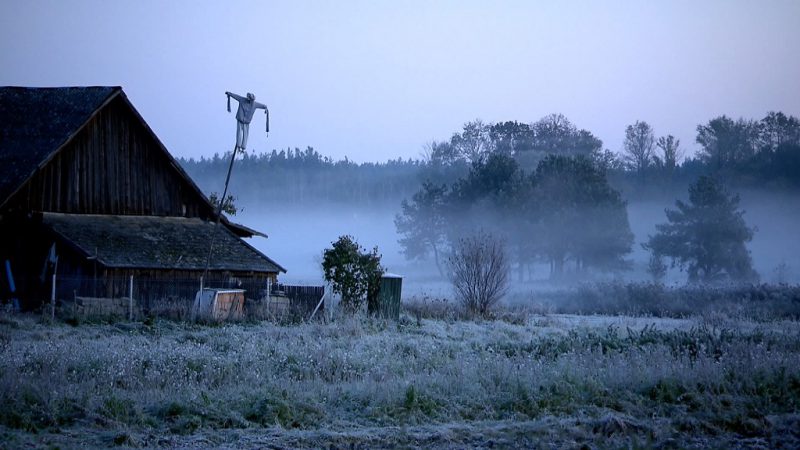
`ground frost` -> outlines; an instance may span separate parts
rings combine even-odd
[[[151,325],[44,325],[31,318],[6,319],[0,326],[4,340],[0,350],[0,399],[6,407],[0,415],[0,438],[8,448],[36,442],[70,446],[72,437],[83,435],[96,445],[194,446],[277,445],[291,447],[316,447],[327,443],[381,448],[393,444],[449,447],[534,444],[562,447],[602,441],[611,446],[679,443],[683,446],[744,446],[758,439],[771,445],[800,443],[791,426],[797,419],[800,397],[800,327],[795,321],[756,322],[717,321],[722,327],[696,319],[553,315],[531,317],[517,324],[500,321],[472,322],[406,318],[398,324],[363,318],[347,318],[337,322],[279,326],[269,323],[206,327],[157,321]]]

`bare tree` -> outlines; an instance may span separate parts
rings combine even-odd
[[[656,145],[661,151],[661,154],[654,157],[656,165],[670,173],[676,168],[679,161],[683,156],[683,151],[680,147],[680,140],[671,135],[663,136],[658,138]]]
[[[451,281],[455,290],[457,299],[471,315],[476,314],[485,316],[489,311],[507,292],[508,286],[509,264],[504,242],[490,234],[482,232],[472,237],[461,238],[455,246],[453,253],[448,259]]]
[[[456,148],[449,142],[439,142],[434,140],[424,145],[421,159],[428,164],[438,166],[449,166],[454,164],[461,159],[463,159]]]
[[[624,142],[625,160],[633,170],[640,174],[649,167],[653,161],[655,142],[654,134],[652,128],[647,122],[641,121],[636,121],[633,125],[629,125],[626,129]]]
[[[456,133],[452,136],[449,144],[460,156],[470,162],[481,162],[492,150],[492,143],[489,133],[491,127],[479,119],[477,119],[471,122],[467,122],[463,127],[462,132]]]

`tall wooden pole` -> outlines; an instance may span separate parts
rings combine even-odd
[[[232,153],[230,163],[228,169],[223,193],[219,201],[216,211],[216,220],[210,241],[210,245],[206,263],[203,275],[204,280],[207,276],[213,252],[214,244],[221,216],[223,205],[226,198],[233,166],[236,156],[237,148],[235,147]]]
[[[129,312],[128,317],[129,321],[133,321],[133,282],[134,276],[130,274],[129,283]]]
[[[51,308],[51,321],[54,320],[55,303],[56,289],[56,273],[54,272],[52,276],[51,298],[50,304]]]

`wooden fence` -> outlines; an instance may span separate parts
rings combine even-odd
[[[275,283],[270,286],[270,296],[281,297],[286,297],[290,300],[293,310],[304,313],[311,314],[317,306],[325,293],[324,286],[284,285],[286,284]],[[320,308],[320,312],[324,307],[324,303]]]
[[[98,316],[111,315],[136,318],[148,315],[168,317],[179,320],[189,320],[196,292],[201,288],[201,277],[175,277],[167,279],[130,276],[116,277],[57,277],[56,283],[59,292],[54,301],[65,309],[87,316]],[[253,312],[253,318],[259,319],[275,316],[275,311],[280,316],[292,315],[300,319],[308,318],[319,303],[325,293],[324,286],[285,285],[262,280],[231,277],[212,277],[202,282],[204,288],[245,289],[246,308]],[[41,304],[50,306],[50,299],[43,299]],[[70,294],[63,295],[68,289]]]

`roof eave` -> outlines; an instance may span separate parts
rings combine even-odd
[[[222,215],[221,217],[223,224],[231,230],[235,234],[240,237],[250,237],[257,236],[265,238],[269,238],[267,234],[241,224],[230,221],[226,216]]]
[[[280,272],[287,273],[287,270],[282,266],[260,251],[242,239],[237,237],[242,244],[246,246],[259,255],[278,268]],[[230,229],[229,232],[234,233]]]

